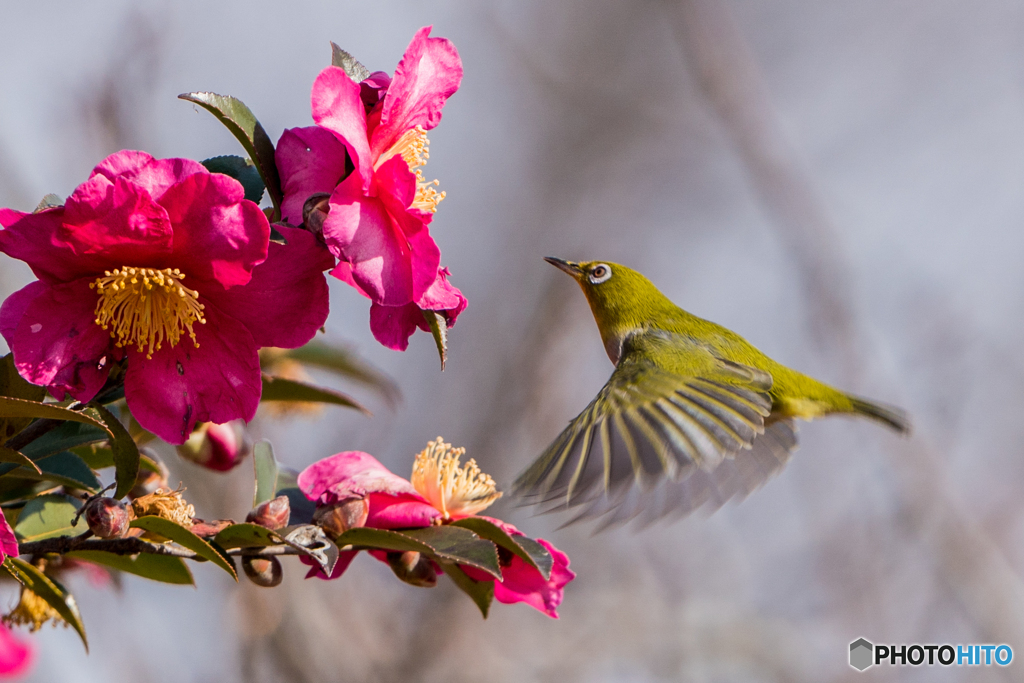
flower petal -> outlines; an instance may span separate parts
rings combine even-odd
[[[188,176],[167,190],[159,201],[166,208],[174,229],[172,264],[193,278],[217,283],[225,288],[249,282],[253,268],[267,258],[270,228],[266,217],[256,204],[244,199],[244,191],[239,181],[222,174],[198,173]],[[185,285],[200,289],[186,281]]]
[[[365,107],[360,96],[361,86],[355,82],[339,67],[329,66],[320,73],[314,83],[311,96],[312,115],[315,122],[336,134],[345,145],[354,165],[367,187],[372,174],[373,161],[371,157],[367,135]]]
[[[64,207],[59,207],[36,213],[26,213],[4,208],[0,209],[0,224],[4,229],[0,231],[0,252],[27,263],[38,278],[53,283],[70,281],[90,274],[102,272],[105,267],[109,267],[109,262],[100,255],[81,257],[76,255],[63,227]]]
[[[31,295],[30,289],[36,290],[36,296],[26,305],[11,334],[5,336],[14,356],[15,365],[23,378],[35,384],[49,387],[52,393],[61,399],[66,391],[82,402],[92,399],[105,382],[110,365],[105,359],[119,354],[113,350],[109,333],[95,323],[96,293],[89,288],[90,279],[84,278],[71,282],[52,286],[32,284],[20,291],[20,297],[0,309],[0,320],[6,333],[18,310]]]
[[[180,158],[156,159],[144,152],[132,150],[122,150],[109,156],[95,167],[90,177],[100,175],[113,180],[122,177],[133,182],[147,192],[155,199],[159,199],[168,188],[190,175],[198,173],[208,173],[207,169],[200,163],[193,160]]]
[[[302,563],[311,567],[306,576],[307,579],[315,577],[324,580],[333,580],[341,577],[359,551],[355,550],[340,552],[336,562],[329,577],[325,574],[318,564],[311,558],[305,555],[300,555],[299,558]]]
[[[352,497],[364,497],[372,493],[383,493],[394,496],[408,495],[425,502],[412,486],[410,482],[391,472],[370,454],[358,451],[345,451],[325,458],[307,467],[298,475],[298,486],[308,499],[323,505],[328,505]]]
[[[384,98],[380,122],[374,131],[371,146],[375,158],[389,148],[401,134],[419,125],[428,131],[439,123],[445,102],[459,87],[463,73],[462,65],[457,50],[451,42],[443,38],[429,38],[430,26],[421,29],[415,34],[397,68]]]
[[[38,296],[50,289],[46,283],[37,280],[10,295],[0,306],[0,333],[11,347],[14,333],[30,303]]]
[[[128,351],[129,358],[125,389],[128,406],[141,426],[172,444],[183,444],[198,421],[222,423],[239,418],[249,421],[255,415],[262,389],[261,374],[255,343],[244,325],[206,301],[206,324],[195,324],[198,347],[186,336],[175,347],[165,346],[154,353],[151,359],[133,348]]]
[[[17,557],[19,554],[18,544],[12,528],[3,515],[0,515],[0,563],[7,557]]]
[[[282,216],[285,221],[296,226],[303,224],[303,208],[306,201],[311,195],[319,193],[331,193],[346,174],[346,147],[330,130],[317,126],[285,129],[278,143],[275,155],[276,163],[280,174],[284,196],[282,203]]]
[[[375,339],[384,346],[393,350],[404,351],[408,348],[409,339],[419,326],[426,323],[421,309],[414,303],[410,303],[403,306],[383,306],[373,302],[370,309],[370,329]]]
[[[221,310],[227,311],[248,328],[258,347],[271,346],[286,348],[295,348],[308,342],[324,324],[329,312],[329,293],[324,271],[334,266],[334,259],[326,248],[309,232],[301,229],[277,226],[288,244],[270,243],[267,260],[253,268],[251,281],[243,287],[236,287],[221,291],[212,291],[205,296]]]
[[[15,636],[7,626],[0,624],[0,676],[14,678],[24,675],[31,669],[35,658],[35,650],[32,644]]]
[[[369,506],[368,515],[365,526],[373,528],[388,529],[420,528],[433,525],[442,516],[441,512],[425,501],[415,490],[412,494],[405,493],[398,495],[393,495],[385,493],[370,493],[369,498]]]
[[[549,579],[545,580],[539,571],[517,556],[513,556],[511,563],[508,567],[502,567],[503,581],[495,583],[495,599],[504,604],[523,602],[553,618],[558,618],[557,608],[563,600],[563,588],[576,577],[575,573],[569,569],[569,557],[542,538],[536,540],[551,553],[554,563]]]

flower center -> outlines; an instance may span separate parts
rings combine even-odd
[[[124,267],[105,273],[105,277],[98,278],[89,286],[99,294],[95,322],[105,330],[109,330],[118,347],[135,344],[138,351],[147,353],[147,358],[151,358],[154,351],[160,350],[165,340],[174,348],[186,329],[194,344],[198,347],[193,327],[196,322],[205,324],[206,320],[203,315],[204,305],[198,302],[198,293],[180,284],[185,277],[178,269],[160,269]]]
[[[429,140],[422,126],[418,126],[407,131],[378,159],[376,167],[396,155],[401,155],[411,171],[415,173],[417,180],[417,191],[411,206],[433,213],[437,211],[437,205],[447,196],[444,191],[439,192],[435,189],[439,184],[439,180],[426,181],[421,170],[429,158]]]
[[[482,473],[473,459],[469,460],[464,467],[460,467],[459,459],[465,452],[465,448],[454,448],[439,437],[417,455],[413,468],[411,482],[415,489],[448,519],[457,519],[474,515],[485,509],[503,494],[496,490],[495,481],[488,475]]]

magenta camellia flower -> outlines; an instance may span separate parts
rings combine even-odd
[[[262,391],[257,349],[263,346],[296,347],[310,340],[328,315],[328,290],[323,274],[334,262],[305,230],[281,228],[288,246],[269,243],[270,225],[260,208],[244,198],[242,185],[228,176],[208,172],[200,163],[184,159],[156,159],[142,152],[122,151],[105,158],[61,206],[30,214],[0,208],[0,251],[27,263],[39,279],[9,297],[0,308],[0,330],[12,350],[17,371],[29,382],[46,386],[59,399],[67,393],[81,401],[91,400],[103,386],[112,363],[127,358],[125,393],[129,408],[141,425],[171,443],[182,444],[198,421],[224,422],[253,417]]]
[[[441,524],[477,515],[501,496],[492,478],[480,471],[473,459],[461,466],[459,460],[466,450],[453,448],[439,437],[416,457],[411,480],[406,480],[390,472],[371,455],[361,452],[342,452],[313,464],[298,476],[298,485],[307,498],[317,503],[318,509],[364,498],[368,505],[365,527],[388,529],[409,529]],[[523,602],[554,618],[562,599],[564,586],[575,578],[566,555],[546,541],[538,539],[539,543],[551,553],[554,566],[548,579],[516,555],[501,562],[502,581],[498,581],[485,572],[464,565],[463,570],[476,581],[495,581],[495,598],[506,604]],[[330,577],[325,577],[318,567],[313,567],[306,577],[336,578],[342,575],[356,554],[353,550],[341,553]],[[512,525],[490,517],[481,517],[501,527],[509,535],[524,535]],[[387,554],[381,551],[369,551],[376,559],[387,562]],[[306,563],[312,565],[312,560],[301,558]]]
[[[0,514],[0,564],[7,557],[18,557],[19,553],[19,548],[15,534],[12,528],[4,516]]]
[[[459,87],[463,71],[456,48],[446,39],[429,37],[430,26],[416,33],[391,79],[380,71],[357,84],[340,68],[331,66],[321,71],[312,88],[312,111],[316,126],[285,130],[277,146],[276,158],[284,193],[282,208],[284,219],[295,225],[303,223],[303,206],[310,195],[330,193],[329,210],[322,229],[325,242],[341,263],[332,273],[370,298],[377,308],[404,309],[371,313],[377,338],[391,348],[404,348],[413,329],[408,321],[415,310],[461,311],[466,302],[459,291],[447,283],[440,265],[440,252],[427,227],[445,194],[436,190],[437,181],[425,181],[422,170],[429,156],[426,132],[439,124],[444,103]],[[446,314],[454,322],[457,312]]]
[[[34,647],[28,642],[22,640],[14,635],[6,625],[0,623],[0,679],[14,679],[20,677],[28,672],[34,663],[35,655]]]

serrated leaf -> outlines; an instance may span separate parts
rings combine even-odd
[[[20,375],[15,368],[12,354],[8,354],[0,360],[0,396],[18,398],[41,403],[45,395],[46,391],[45,387],[37,386],[27,382]],[[31,416],[9,418],[0,418],[0,443],[4,443],[11,437],[26,427],[32,420]]]
[[[444,561],[440,561],[439,565],[444,573],[449,576],[458,588],[467,594],[479,608],[485,620],[488,615],[489,609],[494,597],[494,581],[478,581],[473,579],[454,563]]]
[[[255,486],[253,508],[274,498],[277,486],[278,466],[271,443],[266,440],[261,440],[254,446],[253,457],[255,480]]]
[[[44,574],[34,566],[18,558],[8,557],[3,562],[4,567],[24,586],[46,602],[71,626],[78,632],[88,653],[88,643],[85,631],[77,605],[73,597],[58,581]]]
[[[241,183],[245,192],[245,199],[258,204],[261,200],[265,189],[263,181],[254,164],[249,160],[237,155],[225,155],[206,159],[200,163],[212,173],[220,173],[235,179]]]
[[[0,462],[7,463],[13,463],[34,470],[38,473],[42,473],[37,464],[20,452],[0,445]]]
[[[237,581],[237,573],[232,560],[224,555],[212,545],[189,530],[169,520],[156,516],[143,516],[132,521],[130,526],[163,536],[194,552],[200,557],[212,562],[226,571]]]
[[[113,497],[118,499],[124,497],[130,491],[137,481],[140,465],[140,455],[137,445],[127,430],[115,416],[103,406],[93,404],[84,410],[98,418],[110,433],[112,438],[109,443],[112,451],[115,469],[115,480],[117,485]]]
[[[21,544],[59,536],[72,536],[84,532],[84,527],[76,529],[71,523],[83,503],[71,496],[50,494],[40,496],[29,501],[22,510],[14,530]]]
[[[447,326],[444,316],[434,311],[425,310],[422,313],[429,326],[440,356],[441,367],[442,373],[446,367],[447,354]]]
[[[66,553],[66,557],[75,558],[160,582],[178,585],[194,585],[194,579],[184,560],[179,557],[149,553],[142,553],[132,556],[120,555],[102,551],[79,550]]]
[[[332,65],[341,68],[354,82],[359,83],[369,77],[371,72],[348,52],[342,49],[335,43],[331,41],[332,51]]]
[[[487,572],[501,581],[501,575],[496,548],[494,544],[479,537],[468,529],[450,526],[442,526],[410,530],[394,531],[362,527],[351,529],[340,535],[335,541],[340,548],[350,544],[355,547],[399,551],[414,551],[424,553],[432,558],[472,566]]]
[[[371,415],[370,411],[346,394],[322,387],[294,380],[271,376],[264,373],[262,377],[263,383],[261,401],[294,401],[332,404],[356,409],[367,415]]]
[[[264,527],[250,523],[239,523],[227,527],[219,532],[213,539],[221,548],[227,549],[247,547],[263,547],[281,544],[283,540],[280,534]]]
[[[313,341],[301,347],[286,351],[283,356],[299,362],[328,370],[376,390],[393,406],[400,400],[401,394],[397,384],[387,375],[359,357],[355,350],[330,345],[319,341]]]
[[[273,144],[260,123],[250,109],[237,98],[206,92],[195,92],[179,95],[179,98],[199,105],[211,112],[217,119],[221,121],[240,142],[259,173],[275,208],[275,215],[279,217],[282,195],[280,180],[275,160],[275,152]]]
[[[507,533],[497,525],[485,519],[478,517],[467,517],[454,522],[450,525],[469,529],[482,538],[490,541],[514,554],[539,571],[545,580],[549,579],[553,564],[553,558],[546,548],[532,539],[522,536],[514,536]]]

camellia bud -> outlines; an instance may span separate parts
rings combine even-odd
[[[388,564],[396,576],[405,582],[418,587],[434,587],[437,582],[437,574],[432,562],[414,550],[404,552],[391,552],[387,553]]]
[[[329,211],[329,202],[330,194],[326,193],[316,193],[308,198],[304,204],[303,209],[303,218],[305,229],[322,238],[323,225]]]
[[[86,503],[83,515],[92,533],[96,536],[104,539],[123,538],[129,530],[130,516],[128,508],[124,503],[108,497],[93,498]]]
[[[246,522],[256,524],[272,530],[280,529],[288,525],[290,518],[290,502],[287,496],[282,495],[261,504],[247,514]]]
[[[282,566],[276,557],[263,558],[259,557],[242,556],[242,566],[246,575],[254,584],[264,587],[274,587],[281,583],[283,576]]]
[[[177,447],[177,451],[180,456],[197,464],[216,471],[227,471],[240,464],[249,451],[244,432],[243,421],[237,420],[223,424],[205,423],[198,426],[185,443]]]
[[[368,516],[369,504],[367,498],[348,498],[336,503],[318,508],[315,513],[313,519],[314,524],[320,526],[329,535],[336,538],[349,529],[364,526]]]

